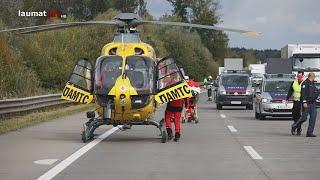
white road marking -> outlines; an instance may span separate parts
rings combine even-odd
[[[222,118],[226,118],[226,115],[224,114],[220,114],[221,119]]]
[[[234,133],[238,131],[237,130],[234,126],[230,125],[226,126],[228,127],[230,131]]]
[[[40,160],[34,161],[35,164],[44,165],[51,165],[55,163],[55,162],[59,160],[57,159],[44,159]]]
[[[114,127],[98,137],[99,138],[95,139],[86,145],[81,148],[77,151],[65,159],[38,178],[37,180],[49,180],[53,178],[66,168],[75,161],[91,149],[103,140],[119,129],[119,127]]]
[[[262,160],[263,158],[256,152],[252,146],[244,146],[244,148],[251,157],[253,159],[258,160]]]

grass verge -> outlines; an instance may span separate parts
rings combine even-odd
[[[29,114],[23,116],[7,117],[0,118],[0,134],[19,129],[33,125],[42,122],[48,121],[65,116],[73,114],[79,112],[92,109],[94,108],[94,104],[91,104],[87,105],[79,105],[56,107],[39,111],[33,112]]]

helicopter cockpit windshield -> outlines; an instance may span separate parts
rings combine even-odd
[[[96,64],[95,71],[95,75],[94,90],[96,94],[104,95],[108,93],[115,84],[117,78],[121,75],[122,71],[122,57],[118,56],[102,56],[97,59]]]
[[[143,94],[149,94],[153,92],[153,84],[154,80],[153,71],[153,62],[149,57],[141,56],[128,56],[126,60],[126,66],[125,73],[129,79],[131,83],[131,84],[140,95]]]

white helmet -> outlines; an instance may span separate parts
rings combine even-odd
[[[209,74],[208,79],[212,79],[212,76],[210,75]]]
[[[184,76],[185,81],[186,80],[189,80],[189,76]]]

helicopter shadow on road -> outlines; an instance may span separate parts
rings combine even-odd
[[[148,126],[142,127],[137,128],[139,127],[132,126],[132,129],[124,130],[126,131],[119,130],[114,133],[104,140],[106,142],[120,142],[118,143],[124,142],[128,143],[135,142],[144,142],[155,143],[153,142],[159,143],[161,140],[160,132],[157,128]],[[94,136],[97,137],[99,136]]]
[[[159,134],[154,133],[143,135],[132,135],[132,133],[128,134],[122,134],[122,131],[120,131],[116,133],[105,139],[104,141],[113,142],[155,142],[159,143],[161,139],[160,138]],[[37,139],[47,141],[65,141],[78,143],[83,141],[81,141],[80,133],[56,133],[53,135],[47,136],[37,137]],[[103,134],[103,132],[98,132],[93,134],[95,139],[99,137],[99,136]]]
[[[160,143],[161,139],[159,135],[158,134],[154,134],[138,135],[126,134],[121,134],[121,132],[118,132],[107,138],[102,141],[105,142],[114,142],[123,143],[121,142],[130,143],[141,142],[156,143]]]

